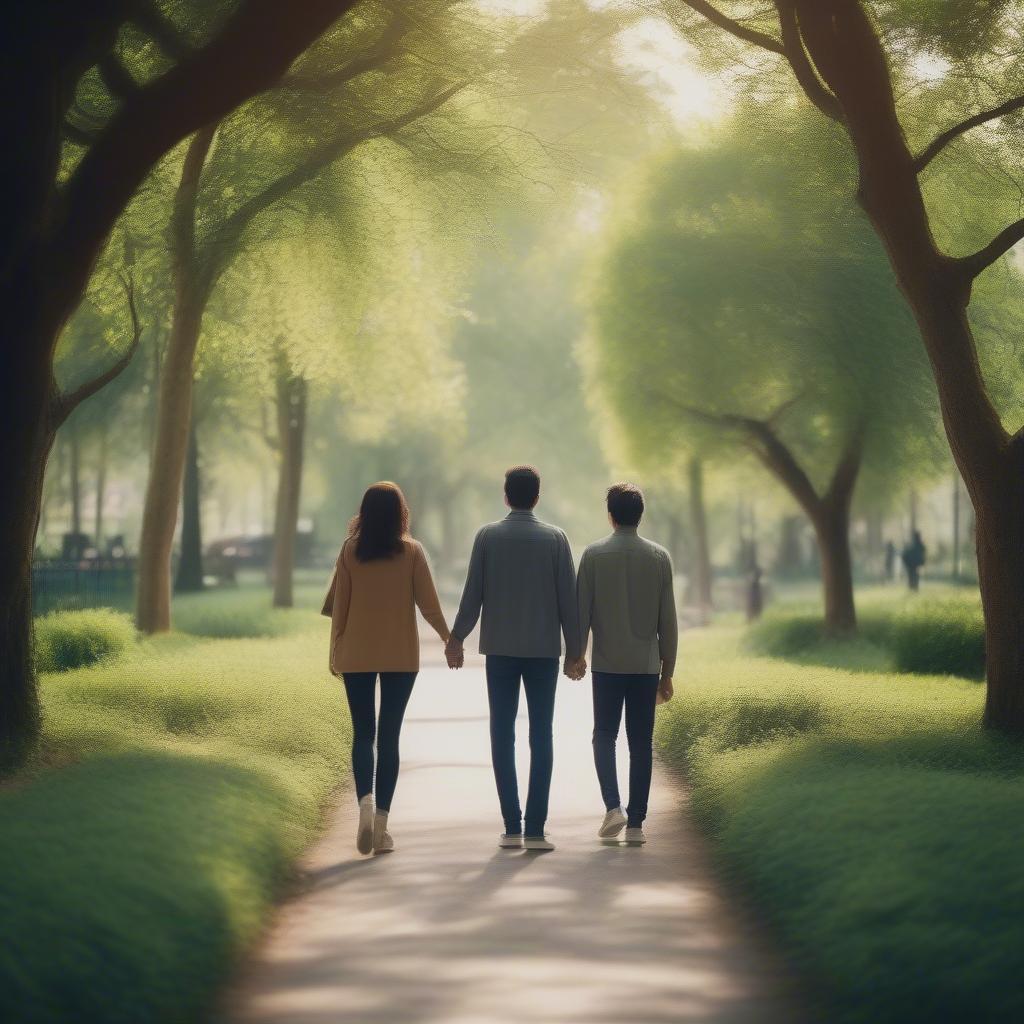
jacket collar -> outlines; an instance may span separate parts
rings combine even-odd
[[[614,535],[636,536],[638,532],[638,526],[614,525]]]
[[[534,520],[537,518],[533,510],[515,509],[510,509],[505,519],[523,519]]]

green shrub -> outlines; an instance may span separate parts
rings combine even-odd
[[[348,760],[348,723],[342,686],[326,672],[326,623],[304,635],[278,640],[198,640],[177,633],[145,641],[128,657],[90,669],[46,676],[41,689],[44,727],[41,760],[71,765],[57,770],[41,770],[0,791],[0,1020],[29,1024],[75,1021],[104,1024],[206,1020],[224,978],[260,932],[291,865],[319,828],[323,806],[344,776]]]
[[[684,636],[676,698],[658,712],[657,744],[666,760],[688,771],[694,811],[708,830],[724,863],[762,908],[793,959],[826,997],[812,1018],[843,1024],[922,1024],[940,1021],[1024,1019],[1024,876],[1019,867],[1024,844],[1024,748],[981,729],[983,692],[964,679],[847,671],[737,655],[740,631],[713,629]],[[949,620],[949,608],[925,616],[928,621]]]
[[[130,616],[108,609],[92,609],[79,611],[54,612],[37,619],[35,623],[36,668],[44,672],[57,672],[88,666],[122,655],[136,644],[137,636]]]
[[[892,626],[892,648],[895,666],[899,671],[932,674],[946,674],[977,678],[983,677],[985,670],[984,624],[980,608],[976,602],[947,600],[922,602],[906,608],[894,618]]]

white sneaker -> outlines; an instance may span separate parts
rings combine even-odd
[[[642,827],[627,827],[625,833],[625,842],[629,845],[639,846],[645,844],[646,838]]]
[[[512,834],[504,833],[499,837],[498,848],[522,849],[523,845],[523,838],[521,834]]]
[[[375,816],[373,830],[373,851],[376,854],[394,851],[394,841],[387,828],[388,812],[377,811]]]
[[[607,811],[599,830],[598,834],[600,838],[613,838],[617,836],[627,824],[627,818],[621,806]]]
[[[532,837],[526,836],[523,841],[524,848],[528,850],[541,851],[551,851],[555,850],[555,845],[548,840],[546,836],[536,836]]]
[[[368,794],[359,799],[359,819],[357,829],[356,847],[360,854],[369,854],[373,848],[374,814],[374,802],[372,794]]]

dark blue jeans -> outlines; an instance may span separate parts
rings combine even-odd
[[[509,834],[520,834],[524,827],[520,805],[515,758],[515,721],[518,710],[521,680],[526,694],[529,718],[530,768],[525,820],[525,834],[531,837],[544,835],[553,762],[552,722],[559,665],[559,658],[518,657],[487,655],[486,669],[490,715],[490,734],[493,767],[505,830]]]
[[[416,679],[417,672],[380,672],[381,694],[379,720],[375,712],[376,672],[347,673],[343,676],[353,727],[352,763],[357,795],[360,799],[374,790],[374,742],[376,737],[376,807],[389,812],[399,773],[399,738],[405,711]]]
[[[629,803],[626,810],[629,827],[640,827],[646,816],[651,782],[653,757],[652,750],[656,701],[659,678],[657,674],[621,674],[592,672],[594,714],[593,748],[595,764],[602,795],[607,811],[620,806],[616,764],[616,743],[624,705],[630,764],[629,783]]]

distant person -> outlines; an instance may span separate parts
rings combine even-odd
[[[423,548],[409,533],[410,514],[404,495],[395,483],[383,482],[372,485],[365,493],[338,558],[335,573],[322,610],[331,617],[330,670],[343,678],[353,726],[352,763],[359,809],[356,846],[360,853],[384,853],[395,849],[387,820],[399,773],[399,738],[405,712],[419,668],[419,642],[415,611],[416,607],[445,643],[450,636]],[[380,716],[375,714],[376,683],[380,676]],[[376,807],[373,796],[376,773]]]
[[[630,483],[614,484],[607,493],[607,510],[614,533],[586,548],[580,562],[578,586],[581,649],[585,653],[588,636],[592,631],[592,682],[594,717],[593,748],[595,765],[606,813],[597,833],[601,838],[615,838],[625,826],[625,842],[638,845],[645,842],[643,824],[647,814],[653,762],[653,732],[656,702],[672,698],[678,634],[671,558],[665,549],[637,535],[645,504],[641,490]],[[628,807],[623,811],[618,787],[615,747],[624,708],[630,762]]]
[[[763,570],[754,562],[748,575],[746,602],[746,619],[748,623],[752,623],[760,619],[763,612],[764,602],[762,578],[763,580]]]
[[[895,576],[896,562],[896,547],[892,540],[886,542],[884,553],[884,565],[885,579],[890,582],[894,580]]]
[[[909,589],[916,592],[919,588],[920,578],[920,571],[926,562],[927,550],[919,531],[915,529],[912,533],[911,541],[904,547],[902,554],[902,561],[906,572]]]
[[[581,652],[576,604],[574,564],[569,544],[563,531],[538,519],[534,512],[540,493],[540,478],[534,467],[518,466],[506,471],[504,493],[510,511],[503,520],[481,527],[475,538],[460,607],[445,651],[450,668],[461,668],[464,657],[463,642],[481,618],[480,652],[486,656],[492,762],[504,826],[499,847],[554,850],[545,833],[553,759],[552,724],[562,636],[565,640],[565,672],[578,679],[586,671]],[[529,711],[530,774],[524,821],[520,803],[515,758],[515,724],[522,682]]]

